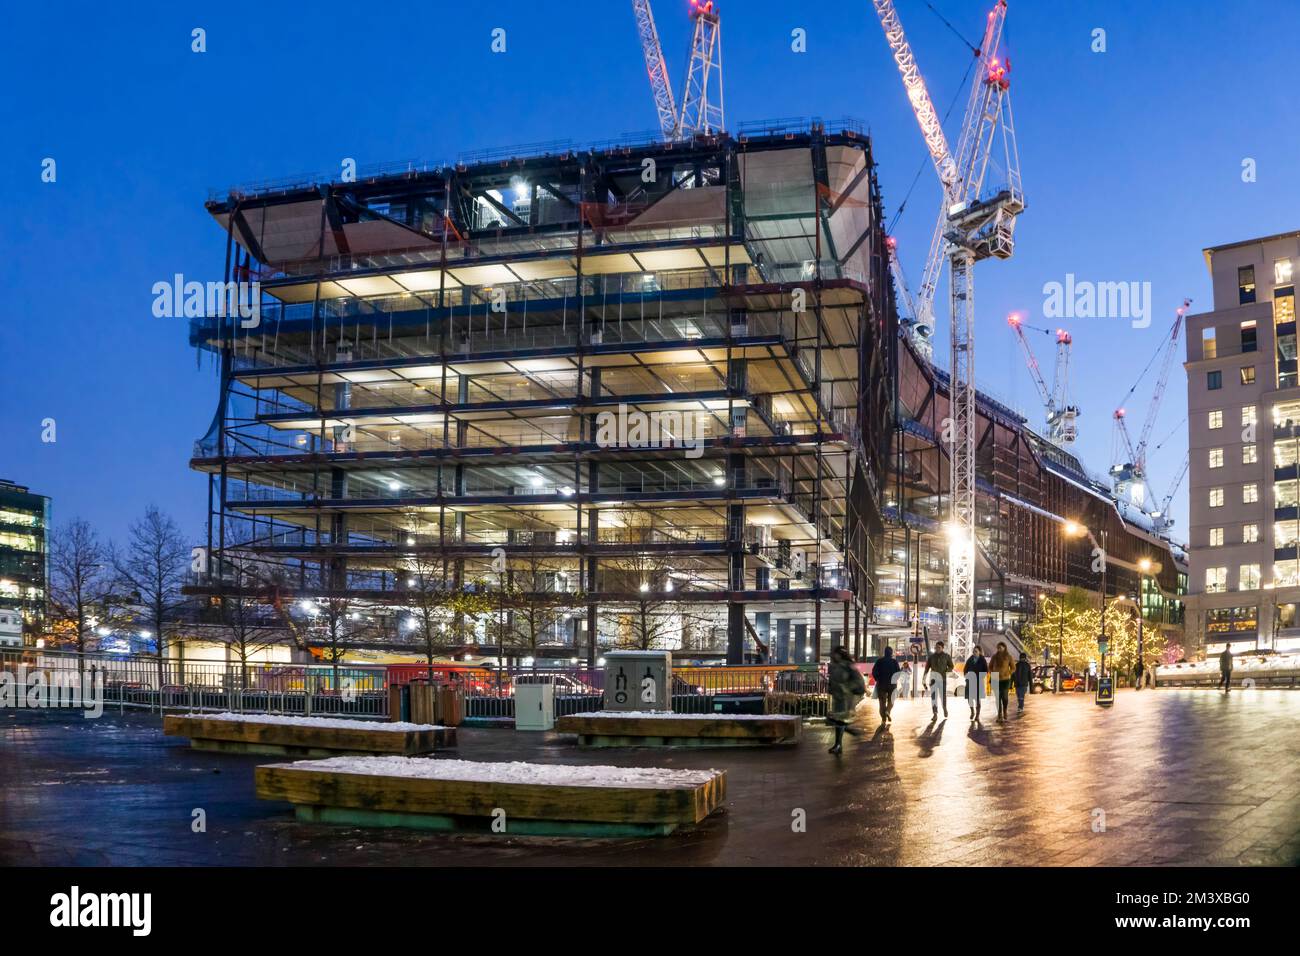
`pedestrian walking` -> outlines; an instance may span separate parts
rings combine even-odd
[[[1224,688],[1225,694],[1230,693],[1231,678],[1233,667],[1233,659],[1230,648],[1227,645],[1219,657],[1219,666],[1221,675],[1219,685]]]
[[[1004,642],[999,642],[994,655],[989,660],[988,664],[990,673],[997,675],[997,692],[998,720],[1005,720],[1009,706],[1009,696],[1015,668],[1015,663]]]
[[[892,647],[886,646],[882,657],[877,660],[873,666],[872,674],[879,703],[879,710],[883,725],[891,722],[892,700],[895,688],[894,680],[900,669],[898,662],[894,657]]]
[[[832,647],[827,671],[831,705],[827,718],[835,730],[835,741],[828,753],[837,754],[842,753],[842,739],[846,731],[855,736],[860,732],[851,726],[857,706],[866,692],[866,685],[860,672],[854,666],[848,651],[840,646]]]
[[[1134,686],[1135,690],[1140,690],[1142,686],[1145,669],[1142,661],[1139,658],[1135,665],[1134,676]]]
[[[1017,696],[1018,714],[1023,714],[1025,698],[1029,692],[1032,679],[1032,666],[1027,652],[1022,652],[1018,661],[1015,666],[1013,677]]]
[[[972,653],[967,659],[964,666],[965,693],[971,710],[970,719],[976,722],[979,718],[983,692],[984,675],[988,672],[989,668],[988,662],[984,656],[980,646],[977,642]]]
[[[935,651],[928,656],[925,665],[925,683],[931,690],[932,716],[937,717],[939,704],[942,703],[944,717],[947,718],[946,698],[947,676],[954,668],[952,658],[944,650],[944,642],[936,642]]]

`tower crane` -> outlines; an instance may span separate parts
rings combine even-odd
[[[932,328],[919,323],[917,308],[897,253],[897,239],[893,236],[888,236],[884,242],[889,256],[890,266],[904,300],[906,314],[902,324],[910,327],[910,338],[921,357],[928,362],[932,360],[932,351],[931,340]]]
[[[1015,332],[1025,354],[1029,370],[1045,406],[1048,439],[1059,446],[1068,447],[1078,438],[1076,420],[1080,412],[1078,407],[1069,403],[1069,369],[1072,335],[1064,329],[1053,330],[1026,324],[1021,313],[1013,313],[1007,317],[1008,324]],[[1053,385],[1049,390],[1025,333],[1025,329],[1055,336],[1057,349]]]
[[[633,0],[633,9],[663,138],[670,141],[678,138],[678,121],[676,105],[649,0]]]
[[[988,16],[983,42],[977,53],[979,62],[954,158],[892,0],[872,0],[932,161],[943,188],[944,202],[940,232],[943,251],[948,260],[951,321],[949,387],[951,428],[945,428],[945,438],[950,438],[949,603],[950,645],[955,656],[966,656],[974,636],[975,502],[974,263],[987,257],[1009,258],[1013,251],[1014,224],[1024,205],[1009,97],[1008,64],[998,51],[1007,8],[1005,0],[998,0]],[[981,193],[997,131],[1001,132],[1007,181],[986,198]],[[924,322],[937,285],[937,271],[933,282],[922,281],[919,321]]]
[[[714,0],[691,0],[689,15],[692,23],[692,36],[685,79],[679,106],[674,96],[649,0],[633,0],[632,5],[662,135],[666,141],[676,141],[698,133],[708,134],[725,129],[725,119],[722,80],[722,60],[720,14]]]
[[[1189,465],[1189,456],[1185,456],[1182,465],[1168,493],[1157,510],[1151,513],[1156,533],[1163,537],[1169,537],[1171,528],[1175,523],[1169,513],[1173,499],[1187,472]]]
[[[1185,314],[1191,303],[1188,297],[1177,310],[1169,334],[1112,415],[1115,425],[1115,456],[1118,460],[1110,468],[1115,498],[1125,500],[1140,508],[1144,507],[1147,493],[1146,470],[1147,447],[1161,404],[1176,352]],[[1160,366],[1152,396],[1148,405],[1146,418],[1135,445],[1127,427],[1125,405],[1158,359]]]

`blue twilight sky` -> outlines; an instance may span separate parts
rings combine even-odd
[[[186,463],[215,410],[216,378],[187,345],[184,321],[152,318],[150,286],[179,272],[197,279],[220,278],[225,238],[202,208],[210,188],[338,167],[344,156],[363,164],[411,158],[446,159],[480,148],[561,139],[588,142],[652,128],[656,121],[627,0],[385,3],[46,3],[11,6],[0,39],[3,212],[0,240],[0,474],[53,497],[56,521],[83,515],[115,539],[151,501],[170,512],[197,538],[202,528],[206,483]],[[1110,464],[1111,411],[1148,361],[1183,295],[1194,298],[1193,312],[1211,308],[1202,247],[1299,227],[1295,107],[1294,0],[1013,1],[1007,35],[1027,211],[1020,221],[1015,259],[978,270],[979,383],[1037,416],[1035,391],[1004,317],[1016,308],[1043,326],[1044,282],[1078,279],[1151,282],[1155,317],[1145,331],[1113,318],[1074,320],[1074,398],[1082,407],[1080,452],[1095,471]],[[723,0],[722,9],[727,124],[781,116],[859,117],[870,126],[891,218],[926,156],[878,22],[868,0]],[[951,102],[971,54],[922,0],[896,2],[940,112]],[[916,284],[940,194],[928,164],[897,227],[905,268]],[[1149,462],[1162,497],[1185,451],[1185,376],[1175,368],[1153,441],[1176,434]],[[654,0],[660,33],[675,85],[680,86],[688,41],[687,0]],[[990,0],[930,0],[964,34],[976,43]],[[190,52],[192,28],[207,30],[207,53]],[[1256,159],[1259,181],[1242,183],[1241,162]],[[45,157],[57,161],[57,182],[40,182]],[[506,29],[506,53],[489,50],[495,27]],[[807,53],[791,52],[793,29],[806,30]],[[57,420],[57,442],[40,441],[45,418]],[[1051,341],[1038,336],[1039,359],[1050,372]],[[1092,53],[1092,30],[1106,30],[1106,53]],[[1175,511],[1185,532],[1185,484]]]

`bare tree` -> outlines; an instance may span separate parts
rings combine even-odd
[[[156,640],[158,681],[160,689],[165,683],[165,660],[168,656],[168,649],[175,641],[174,623],[170,619],[183,601],[181,592],[189,554],[189,550],[174,520],[151,504],[141,519],[132,524],[129,530],[129,543],[125,550],[110,548],[111,561],[121,588],[133,592],[136,603],[144,608],[144,616]]]
[[[276,608],[277,595],[274,577],[276,570],[250,551],[241,548],[227,549],[220,553],[221,586],[218,598],[221,622],[226,631],[229,646],[240,666],[241,688],[248,688],[248,666],[252,657],[274,646],[283,644],[286,636],[286,615]]]
[[[711,631],[716,625],[716,608],[690,602],[690,591],[717,589],[708,579],[708,559],[661,546],[676,537],[672,528],[658,528],[653,512],[623,510],[615,520],[624,527],[623,540],[629,547],[628,552],[602,562],[601,592],[628,594],[617,618],[616,645],[641,650],[655,650],[687,645],[695,641],[694,633]]]
[[[78,517],[62,528],[53,537],[50,550],[50,602],[56,616],[70,633],[70,638],[79,658],[79,666],[84,666],[84,655],[98,646],[95,629],[102,626],[111,626],[108,620],[112,598],[112,578],[109,572],[109,552],[88,522]]]
[[[491,609],[492,604],[487,594],[477,586],[455,586],[447,581],[445,560],[428,548],[419,548],[397,559],[393,573],[403,600],[410,612],[407,636],[418,645],[426,660],[429,680],[433,681],[433,663],[437,650],[447,645],[447,629],[455,630],[457,621],[475,617]]]
[[[561,586],[561,576],[565,571],[564,562],[552,553],[548,539],[534,532],[526,547],[508,556],[509,576],[504,598],[513,611],[506,640],[514,646],[527,651],[535,660],[538,651],[569,611],[584,604],[585,596],[581,591],[571,591]]]

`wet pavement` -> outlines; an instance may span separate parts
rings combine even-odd
[[[275,759],[191,752],[184,740],[162,736],[159,717],[128,712],[85,721],[77,711],[1,711],[0,716],[0,864],[11,865],[733,865],[1296,865],[1300,858],[1300,692],[1279,690],[1235,691],[1227,698],[1207,689],[1121,692],[1113,709],[1103,711],[1082,694],[1031,696],[1024,714],[1000,725],[988,716],[974,728],[963,700],[949,701],[950,719],[932,724],[927,700],[899,701],[892,730],[880,731],[871,700],[860,710],[864,736],[846,739],[842,756],[829,756],[830,729],[808,726],[799,747],[770,750],[578,750],[571,737],[461,728],[459,758],[728,770],[728,796],[724,811],[666,838],[606,841],[454,835],[299,824],[286,804],[260,802],[253,797],[253,766]],[[194,809],[206,811],[207,832],[191,832]]]

